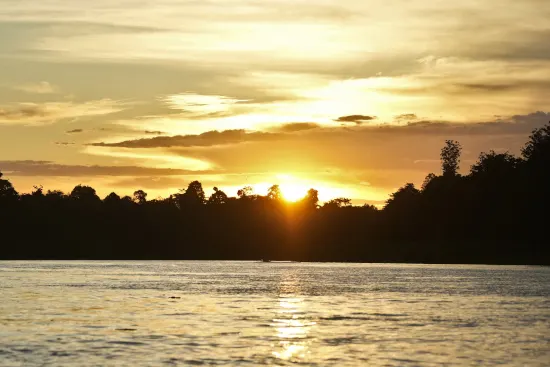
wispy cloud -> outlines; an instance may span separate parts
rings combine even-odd
[[[136,166],[124,166],[74,165],[60,164],[49,161],[45,161],[23,160],[24,161],[0,161],[0,169],[5,172],[9,172],[9,176],[38,176],[75,177],[109,176],[118,177],[122,177],[126,176],[130,177],[143,176],[177,176],[189,174],[194,174],[209,173],[209,171],[200,171],[179,169],[167,168],[159,168]]]
[[[525,115],[516,115],[505,118],[498,118],[492,121],[473,123],[460,123],[445,121],[418,120],[415,114],[397,115],[397,119],[408,122],[404,125],[385,124],[373,126],[351,126],[324,127],[313,123],[300,123],[284,124],[269,131],[226,130],[222,131],[210,131],[196,135],[181,135],[136,139],[110,143],[90,143],[89,146],[98,147],[113,147],[133,149],[164,148],[200,148],[249,143],[265,143],[285,140],[291,142],[308,140],[313,142],[318,141],[320,145],[328,137],[336,137],[341,138],[344,133],[351,140],[362,138],[368,141],[390,137],[415,138],[419,136],[454,137],[493,135],[518,135],[523,136],[531,132],[535,128],[542,126],[550,119],[550,113],[540,111]]]
[[[210,162],[213,174],[240,174],[245,176],[258,173],[265,174],[307,172],[308,177],[318,177],[323,180],[328,180],[323,175],[336,171],[336,177],[355,187],[361,182],[370,182],[369,193],[378,190],[387,192],[401,185],[404,177],[414,182],[421,182],[427,172],[439,170],[438,158],[440,149],[446,139],[457,139],[464,144],[463,170],[469,170],[468,162],[474,162],[482,150],[502,148],[518,153],[533,128],[543,126],[550,118],[550,113],[538,112],[528,115],[516,116],[478,123],[460,123],[440,121],[412,121],[407,124],[395,125],[390,124],[307,129],[288,132],[271,132],[217,131],[199,135],[179,136],[123,141],[110,146],[106,144],[92,147],[100,151],[104,149],[123,149],[126,153],[135,151],[135,157],[142,155],[144,160],[148,154],[200,159]]]
[[[240,143],[254,141],[258,142],[283,138],[282,135],[265,132],[248,132],[244,130],[226,130],[224,131],[211,131],[196,135],[186,135],[159,137],[131,140],[113,143],[91,143],[90,146],[101,147],[147,148],[191,147],[207,147]]]
[[[184,93],[180,94],[170,95],[160,98],[160,100],[166,103],[170,108],[180,110],[187,112],[194,112],[203,114],[208,113],[219,112],[228,110],[231,106],[238,103],[249,102],[245,100],[241,100],[225,96],[215,95],[203,95],[191,93]]]
[[[15,89],[29,93],[42,94],[52,94],[57,92],[58,88],[48,82],[44,81],[40,81],[42,82],[24,84],[14,87],[14,89]]]
[[[73,119],[81,117],[103,115],[110,114],[124,110],[124,105],[116,101],[108,99],[99,100],[80,103],[70,102],[23,103],[19,103],[6,106],[0,106],[0,124],[20,124],[27,125],[52,123],[60,120],[69,119]]]
[[[130,148],[118,146],[106,146],[108,145],[97,146],[87,145],[83,151],[86,154],[113,158],[118,161],[122,160],[131,164],[141,166],[153,166],[159,168],[174,168],[192,171],[204,171],[213,169],[215,165],[206,158],[202,157],[189,157],[182,154],[174,155],[167,152],[156,147],[150,147],[146,148],[140,147]]]

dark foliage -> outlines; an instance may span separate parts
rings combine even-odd
[[[319,207],[318,191],[311,189],[299,203],[283,202],[280,187],[273,185],[266,196],[255,195],[249,186],[239,190],[238,197],[229,197],[217,187],[208,199],[200,182],[195,181],[167,199],[147,200],[147,193],[138,189],[132,197],[121,197],[113,192],[101,200],[93,188],[79,185],[67,195],[59,191],[44,192],[38,185],[32,193],[20,195],[0,172],[0,259],[288,259],[304,261],[334,261],[550,264],[550,244],[546,229],[550,199],[550,125],[534,131],[523,149],[521,159],[506,153],[487,152],[481,154],[468,175],[458,175],[461,147],[456,141],[447,141],[441,152],[442,175],[428,174],[420,190],[409,182],[392,194],[383,210],[368,205],[355,207],[348,198],[336,198]]]

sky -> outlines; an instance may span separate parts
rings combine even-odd
[[[259,0],[255,1],[237,0],[0,0],[0,169],[20,192],[30,192],[34,185],[69,191],[77,184],[92,185],[102,197],[112,191],[125,195],[142,188],[151,198],[167,196],[199,179],[209,195],[214,185],[234,196],[240,187],[249,185],[262,195],[271,184],[280,184],[287,199],[297,199],[311,187],[318,188],[321,200],[345,196],[357,203],[382,204],[389,194],[408,181],[419,185],[429,172],[439,173],[439,151],[446,139],[457,139],[464,147],[461,169],[465,174],[483,150],[518,152],[532,130],[550,121],[550,4],[549,0],[465,0],[458,2],[442,0]]]

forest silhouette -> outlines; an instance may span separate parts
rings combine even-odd
[[[447,139],[441,152],[442,175],[429,173],[420,189],[408,182],[391,195],[382,210],[370,205],[353,206],[348,198],[336,198],[319,206],[318,192],[311,188],[303,199],[294,203],[284,201],[279,187],[273,184],[266,196],[255,195],[249,186],[239,190],[237,197],[229,197],[216,187],[208,198],[199,181],[193,181],[185,188],[165,199],[147,200],[147,192],[137,190],[132,197],[121,197],[113,192],[101,200],[92,187],[78,185],[68,194],[58,191],[45,191],[37,186],[32,193],[20,195],[0,172],[0,259],[193,259],[329,261],[506,264],[537,264],[550,265],[550,236],[547,229],[550,198],[550,123],[533,131],[518,157],[506,153],[484,152],[466,175],[459,174],[461,144]]]

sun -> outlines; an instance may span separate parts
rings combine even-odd
[[[283,199],[288,202],[296,202],[304,198],[308,193],[309,189],[314,189],[318,191],[318,197],[320,202],[324,202],[337,197],[353,197],[354,193],[347,188],[336,185],[333,183],[328,183],[321,180],[317,180],[309,179],[286,173],[279,173],[272,176],[269,180],[251,185],[255,193],[266,195],[270,187],[274,184],[278,185]]]
[[[295,202],[303,198],[307,193],[308,188],[306,186],[296,183],[280,183],[280,189],[284,200],[291,202]]]
[[[301,199],[306,195],[309,188],[306,184],[295,177],[289,174],[277,174],[276,177],[279,182],[279,187],[284,200],[291,202],[295,202]]]

